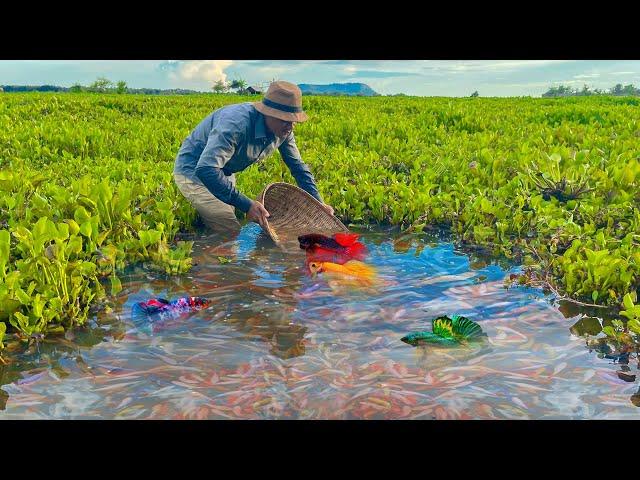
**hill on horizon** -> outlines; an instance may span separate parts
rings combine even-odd
[[[363,96],[375,96],[380,95],[364,83],[332,83],[330,84],[297,84],[303,94],[310,95],[340,95]]]

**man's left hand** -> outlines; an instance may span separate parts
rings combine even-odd
[[[326,204],[322,204],[322,206],[330,215],[334,215],[334,210],[331,206]]]

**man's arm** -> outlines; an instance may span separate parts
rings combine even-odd
[[[300,153],[295,142],[294,134],[292,131],[279,147],[280,153],[285,163],[291,172],[299,187],[303,189],[322,203],[324,203],[319,193],[313,176],[308,166],[302,161]]]
[[[199,159],[195,170],[195,174],[203,183],[212,194],[222,201],[235,207],[246,213],[251,206],[252,201],[247,197],[236,189],[226,177],[222,169],[233,155],[241,138],[241,132],[237,132],[230,130],[221,130],[215,127],[209,135],[206,145]]]

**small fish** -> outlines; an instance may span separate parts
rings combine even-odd
[[[309,264],[309,268],[312,274],[323,273],[333,276],[348,277],[356,278],[365,281],[370,281],[374,279],[376,273],[374,268],[359,261],[355,260],[351,260],[342,265],[330,262],[312,262]]]
[[[152,315],[159,313],[166,312],[185,313],[199,310],[205,308],[210,304],[210,300],[200,297],[183,297],[173,301],[161,298],[153,299],[143,302],[138,302],[136,305],[146,313]]]
[[[300,248],[306,250],[308,254],[318,257],[317,260],[329,261],[335,255],[335,260],[350,259],[364,260],[367,252],[365,245],[357,241],[359,237],[357,234],[336,233],[333,238],[318,234],[313,234],[303,235],[298,237]],[[347,263],[337,261],[334,263]]]

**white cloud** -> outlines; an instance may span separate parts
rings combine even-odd
[[[232,65],[233,61],[229,60],[200,60],[198,61],[188,61],[180,62],[176,69],[169,74],[172,79],[177,80],[183,80],[201,82],[205,82],[211,84],[219,80],[226,81],[227,76],[224,72],[225,69]]]
[[[575,75],[574,78],[576,79],[595,78],[599,77],[601,75],[598,73],[591,73],[589,74],[585,74]]]

